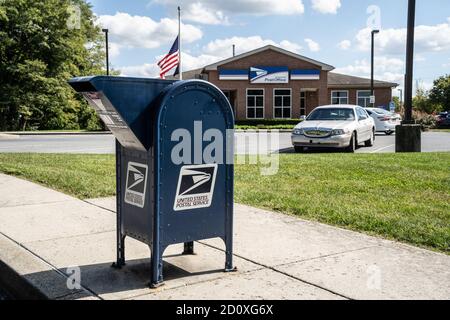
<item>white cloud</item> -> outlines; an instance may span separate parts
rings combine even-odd
[[[210,42],[202,48],[199,55],[195,55],[185,52],[182,53],[183,70],[186,71],[196,69],[214,63],[232,56],[232,45],[236,44],[236,54],[239,54],[253,50],[266,45],[272,45],[280,47],[290,51],[298,53],[302,49],[301,46],[295,43],[285,40],[278,43],[269,39],[263,39],[259,36],[255,36],[251,37],[235,37],[215,40]],[[156,63],[162,56],[160,56],[155,58],[155,63],[151,64],[146,64],[139,66],[126,66],[117,68],[122,71],[122,75],[145,77],[159,77],[159,69]]]
[[[122,47],[127,47],[146,48],[150,49],[160,47],[161,45],[173,42],[178,34],[178,21],[172,19],[164,18],[157,22],[148,17],[142,16],[132,16],[126,13],[117,12],[115,15],[102,15],[98,17],[97,23],[103,27],[108,28],[110,33],[112,42],[116,44],[114,50],[118,50]],[[182,24],[183,34],[183,42],[190,43],[200,39],[203,35],[201,30],[193,25]]]
[[[405,64],[403,60],[396,58],[390,58],[385,56],[375,57],[374,69],[375,77],[378,80],[400,83],[401,85],[404,81],[404,72]],[[355,76],[366,77],[366,78],[370,77],[371,71],[371,63],[366,59],[361,60],[356,60],[353,64],[342,67],[338,67],[333,72],[347,74]]]
[[[300,53],[300,52],[303,48],[299,44],[291,42],[287,40],[284,40],[280,42],[279,45],[274,44],[286,50],[296,53]]]
[[[228,17],[224,15],[223,11],[219,10],[212,10],[200,2],[191,3],[187,8],[186,12],[183,11],[183,19],[194,22],[204,24],[214,25],[221,24],[229,24]]]
[[[110,42],[109,45],[109,54],[111,58],[115,58],[115,57],[119,56],[122,45],[119,44],[114,42]]]
[[[307,43],[308,47],[311,52],[316,52],[320,51],[320,45],[312,39],[306,38],[305,41]]]
[[[312,8],[317,11],[324,14],[337,14],[338,9],[342,6],[340,0],[311,0]]]
[[[450,16],[445,24],[443,23],[432,26],[421,25],[416,27],[415,32],[415,47],[416,53],[433,52],[440,52],[450,50]],[[376,48],[377,52],[387,54],[404,54],[406,46],[406,28],[402,28],[396,29],[393,28],[389,29],[382,29],[379,34],[376,35]],[[371,44],[371,36],[370,38],[371,29],[366,28],[359,31],[356,36],[357,48],[363,51],[369,51]]]
[[[205,24],[229,24],[229,15],[234,14],[269,15],[295,15],[304,13],[304,6],[302,0],[226,0],[222,1],[214,0],[154,0],[149,3],[156,3],[168,6],[170,11],[176,12],[176,6],[180,5],[182,9],[182,20]]]
[[[158,78],[159,76],[160,69],[156,63],[148,64],[131,66],[127,66],[118,68],[121,72],[121,76],[132,76],[141,77]],[[182,55],[183,71],[186,71],[195,69],[200,68],[218,61],[218,57],[205,54],[202,54],[198,56],[193,56],[187,53],[183,52]],[[158,61],[164,56],[159,56],[154,60]],[[173,74],[175,68],[167,74]]]
[[[148,64],[132,66],[121,67],[117,68],[121,71],[121,76],[128,76],[141,77],[154,78],[159,77],[159,70],[160,70],[156,63],[152,63],[154,64]]]
[[[342,50],[348,50],[351,46],[352,44],[350,40],[344,40],[338,43],[338,48]]]
[[[285,40],[278,43],[272,40],[268,39],[264,39],[259,36],[252,36],[250,37],[235,37],[223,39],[219,39],[212,41],[205,46],[203,50],[206,54],[216,56],[219,60],[230,56],[232,52],[232,44],[236,45],[236,54],[240,54],[246,52],[268,45],[272,45],[280,47],[293,52],[298,53],[302,49],[301,46],[295,43]]]

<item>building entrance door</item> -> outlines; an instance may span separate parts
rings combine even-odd
[[[300,117],[304,117],[308,116],[309,113],[318,106],[318,90],[313,88],[311,89],[302,89],[300,93]]]
[[[237,91],[235,90],[223,90],[223,92],[229,101],[233,111],[235,118],[236,116],[236,101]]]

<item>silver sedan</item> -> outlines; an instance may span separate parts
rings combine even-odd
[[[354,152],[360,143],[364,143],[368,147],[373,146],[375,135],[375,124],[373,120],[364,109],[358,106],[350,105],[330,105],[316,108],[308,117],[294,128],[292,135],[292,143],[296,152],[301,152],[306,148],[323,147],[344,148],[349,152]]]

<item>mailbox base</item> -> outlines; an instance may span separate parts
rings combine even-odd
[[[188,242],[184,243],[184,250],[182,254],[185,255],[195,255],[194,248],[194,242]]]
[[[161,287],[165,285],[165,283],[164,282],[160,282],[156,283],[150,282],[148,285],[150,289],[156,289]]]
[[[227,268],[223,271],[227,273],[233,272],[237,272],[238,271],[237,267],[232,267],[234,268],[228,269]]]
[[[126,264],[127,263],[123,263],[113,262],[111,265],[112,268],[117,269],[122,269],[122,266],[123,268]]]

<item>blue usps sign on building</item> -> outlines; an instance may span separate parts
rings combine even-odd
[[[396,106],[394,102],[392,100],[389,105],[389,111],[391,112],[395,112]]]
[[[250,83],[289,83],[289,71],[288,67],[250,67]]]

